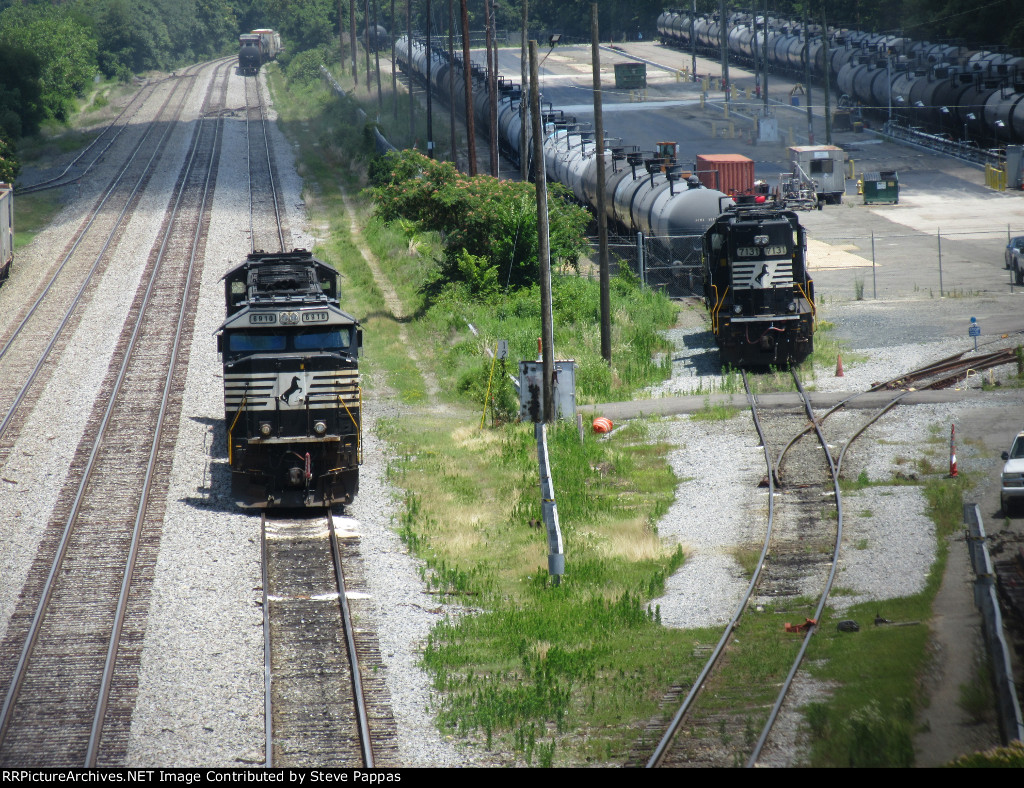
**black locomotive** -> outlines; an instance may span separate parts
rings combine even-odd
[[[287,253],[254,253],[224,276],[227,321],[220,327],[218,350],[222,355],[228,456],[236,502],[241,507],[309,507],[351,503],[358,489],[358,471],[361,460],[361,393],[357,359],[363,341],[357,320],[339,308],[338,272],[302,249]]]
[[[755,367],[784,366],[802,361],[812,352],[815,317],[813,282],[805,267],[805,232],[795,213],[768,202],[757,203],[755,197],[739,197],[736,205],[728,206],[703,237],[704,297],[723,364],[746,368]]]

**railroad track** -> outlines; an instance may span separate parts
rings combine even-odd
[[[93,205],[37,290],[17,315],[8,321],[0,336],[0,465],[5,461],[53,370],[46,362],[65,347],[92,295],[113,263],[113,257],[130,219],[171,140],[198,71],[190,68],[177,79],[162,83],[164,92],[155,94],[161,105],[152,122],[148,123],[132,147],[123,157],[123,164]]]
[[[767,517],[760,554],[746,592],[712,652],[647,763],[648,767],[695,766],[732,766],[755,762],[774,722],[774,713],[766,716],[779,677],[770,677],[738,687],[727,682],[732,660],[740,658],[734,637],[741,619],[753,607],[787,614],[783,618],[801,628],[797,633],[782,632],[780,615],[778,632],[769,636],[773,650],[789,653],[797,666],[814,626],[804,622],[820,618],[835,569],[841,537],[842,514],[836,470],[823,435],[818,429],[818,445],[800,451],[800,457],[791,459],[784,488],[771,447],[782,444],[783,438],[813,419],[809,400],[793,374],[802,395],[805,413],[774,413],[767,416],[772,423],[765,429],[765,418],[747,384],[748,399],[764,452],[766,465]],[[780,706],[790,683],[786,681],[775,703]],[[819,589],[817,610],[806,600]],[[823,514],[823,507],[836,512],[835,519]],[[754,745],[753,735],[761,729],[762,740]],[[716,737],[735,746],[715,743]]]
[[[183,379],[199,282],[198,272],[215,181],[222,121],[209,111],[196,127],[158,240],[152,249],[114,355],[121,363],[110,368],[79,444],[18,605],[0,648],[0,690],[4,697],[0,720],[0,765],[21,767],[116,766],[124,764],[149,598],[149,589],[159,545],[167,483],[160,469],[171,466]],[[206,103],[223,102],[228,60],[216,64]],[[122,206],[122,220],[153,167],[163,143],[157,145]],[[43,354],[44,361],[67,322],[66,317]],[[119,221],[108,229],[105,249],[117,235]],[[185,97],[176,99],[175,121]],[[79,300],[89,281],[79,285]]]
[[[264,621],[266,667],[266,765],[276,767],[329,767],[368,768],[394,763],[395,727],[385,686],[374,671],[381,663],[376,640],[371,630],[359,627],[348,596],[359,597],[362,572],[354,521],[337,523],[329,510],[303,521],[263,515],[260,528],[263,535]]]
[[[836,570],[842,536],[842,502],[838,484],[848,449],[865,431],[913,390],[947,388],[984,369],[1017,361],[1013,348],[1006,348],[965,358],[966,353],[955,354],[850,396],[820,415],[815,415],[795,373],[794,380],[804,402],[805,416],[779,412],[767,417],[776,424],[768,431],[763,429],[764,414],[760,413],[745,374],[744,381],[754,420],[765,453],[766,473],[762,485],[768,489],[768,524],[754,574],[723,635],[647,763],[648,767],[688,765],[757,765],[812,636],[820,624]],[[766,717],[763,687],[751,686],[737,690],[721,679],[729,672],[730,645],[742,618],[752,607],[778,609],[780,604],[791,614],[786,617],[798,627],[802,636],[787,675]],[[863,394],[891,390],[892,396],[853,430],[838,453],[829,448],[820,427],[826,419]],[[818,477],[823,466],[810,455],[826,457],[829,482]],[[702,694],[717,697],[710,711],[699,708]],[[805,601],[812,593],[812,587],[822,589],[812,610]],[[738,744],[730,748],[711,743],[715,737]],[[815,432],[817,445],[800,439]],[[769,446],[782,447],[775,459]],[[759,725],[762,733],[755,739],[753,735]]]
[[[284,252],[289,251],[290,239],[283,222],[271,143],[267,126],[265,106],[258,76],[245,76],[244,80],[246,97],[247,149],[250,194],[249,211],[251,251]]]

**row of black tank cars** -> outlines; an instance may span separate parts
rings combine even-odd
[[[891,118],[896,125],[947,141],[962,140],[987,148],[1024,142],[1024,57],[948,43],[933,43],[897,36],[814,25],[803,26],[800,22],[769,17],[765,34],[765,17],[735,12],[726,17],[729,59],[753,67],[756,53],[762,63],[766,54],[770,70],[803,80],[809,62],[812,78],[819,82],[827,75],[850,106],[862,108],[881,121]],[[698,16],[687,10],[666,10],[657,18],[657,31],[663,43],[690,50],[695,42],[698,52],[717,59],[721,53],[722,18],[715,14]]]
[[[257,29],[239,36],[239,72],[243,74],[255,75],[263,65],[275,59],[282,50],[280,34],[270,29]]]
[[[580,203],[597,212],[597,159],[603,155],[605,167],[606,214],[610,222],[634,238],[639,231],[662,247],[671,259],[689,259],[696,251],[702,259],[704,300],[711,317],[711,326],[724,364],[755,368],[799,363],[812,352],[815,312],[813,284],[805,264],[805,235],[795,213],[771,201],[764,193],[732,197],[705,186],[677,160],[677,143],[659,143],[657,151],[643,151],[620,140],[607,138],[598,146],[593,129],[547,104],[543,105],[543,144],[546,178],[564,184]],[[522,138],[520,118],[522,91],[519,85],[498,75],[498,140],[503,154],[518,164],[525,155],[533,171],[531,130]],[[431,49],[429,84],[443,102],[454,88],[456,110],[465,107],[464,71],[461,56],[450,59],[443,49]],[[397,61],[408,77],[426,85],[428,57],[424,41],[402,38],[396,46]],[[475,127],[489,129],[488,82],[486,70],[471,62]]]

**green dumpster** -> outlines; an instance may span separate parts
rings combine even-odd
[[[899,188],[898,175],[896,171],[880,171],[880,172],[863,173],[863,190],[864,204],[871,204],[886,203],[899,204]]]
[[[619,89],[643,89],[647,87],[646,76],[646,64],[641,62],[614,63],[615,75],[615,87]]]

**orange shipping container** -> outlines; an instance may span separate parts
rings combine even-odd
[[[717,189],[727,194],[739,194],[752,190],[754,183],[754,161],[740,154],[699,154],[696,159],[696,175],[707,188]]]

